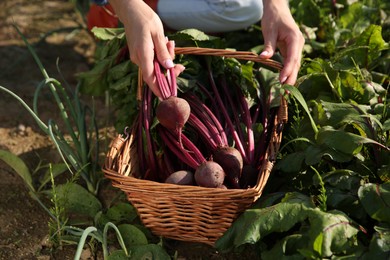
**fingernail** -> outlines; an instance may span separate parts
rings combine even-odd
[[[171,42],[173,49],[175,46],[175,41],[174,40],[170,40],[170,44]]]
[[[287,76],[283,77],[280,81],[282,84],[287,80]]]
[[[268,51],[264,51],[260,53],[260,56],[266,56],[270,53]]]
[[[169,41],[167,36],[165,36],[166,43]]]
[[[174,64],[172,60],[170,59],[166,59],[164,62],[165,68],[173,68],[174,66]]]

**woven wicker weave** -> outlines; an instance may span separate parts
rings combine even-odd
[[[274,126],[258,178],[257,183],[254,187],[246,189],[225,189],[169,184],[139,179],[131,176],[137,169],[138,160],[135,149],[135,141],[131,132],[127,138],[120,134],[112,143],[106,157],[106,161],[103,169],[105,176],[111,180],[113,186],[119,188],[127,194],[128,199],[137,210],[144,225],[156,235],[188,242],[198,242],[213,245],[231,225],[238,215],[250,206],[260,197],[269,177],[281,142],[283,125],[287,122],[287,101],[281,97],[281,104],[273,122]],[[175,48],[175,54],[184,54],[209,55],[231,57],[258,62],[280,70],[282,65],[276,61],[260,59],[255,53],[188,47],[190,48]]]

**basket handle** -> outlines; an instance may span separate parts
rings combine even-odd
[[[220,56],[233,58],[258,62],[271,67],[280,71],[282,70],[283,66],[280,62],[270,59],[266,59],[262,58],[254,52],[246,51],[237,51],[225,49],[204,48],[198,47],[175,47],[175,54],[203,55],[214,56]],[[142,94],[143,84],[142,75],[142,71],[139,67],[138,74],[138,78],[137,99],[138,101],[142,100]]]
[[[281,63],[274,60],[261,58],[258,54],[248,51],[237,51],[225,49],[202,48],[198,47],[175,47],[175,54],[186,54],[199,55],[220,56],[229,57],[233,58],[258,62],[279,70],[282,70],[283,66]]]

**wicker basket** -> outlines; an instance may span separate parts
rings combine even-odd
[[[246,189],[229,189],[209,188],[161,183],[131,177],[133,171],[137,171],[137,157],[132,132],[128,136],[120,135],[114,139],[107,154],[105,164],[103,168],[106,177],[112,181],[112,185],[120,189],[126,193],[129,200],[136,209],[144,225],[156,235],[178,240],[190,242],[198,242],[213,245],[231,225],[238,215],[250,206],[260,197],[269,177],[281,142],[283,125],[287,122],[287,101],[281,97],[281,104],[275,117],[269,144],[258,177],[257,183],[254,187]],[[280,70],[282,65],[276,61],[260,59],[257,55],[250,52],[244,52],[188,47],[190,48],[175,48],[175,54],[182,54],[213,55],[255,61]]]

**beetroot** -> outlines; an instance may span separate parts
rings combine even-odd
[[[225,173],[222,167],[217,163],[213,161],[207,161],[199,165],[195,172],[195,180],[198,185],[203,187],[207,187],[214,188],[222,186],[224,181],[225,175]]]
[[[165,183],[168,183],[182,185],[194,185],[195,181],[194,180],[194,176],[193,172],[184,170],[180,170],[173,173],[165,180]]]
[[[219,164],[224,170],[226,174],[226,178],[228,182],[228,184],[232,186],[232,188],[240,188],[239,181],[242,173],[243,165],[243,159],[240,152],[236,148],[232,147],[221,147],[214,151],[213,156],[213,160]]]
[[[171,96],[166,99],[162,100],[158,105],[156,109],[156,116],[160,123],[160,124],[169,129],[177,132],[181,132],[181,130],[184,126],[188,119],[190,115],[190,107],[187,101],[181,98],[175,96]]]

